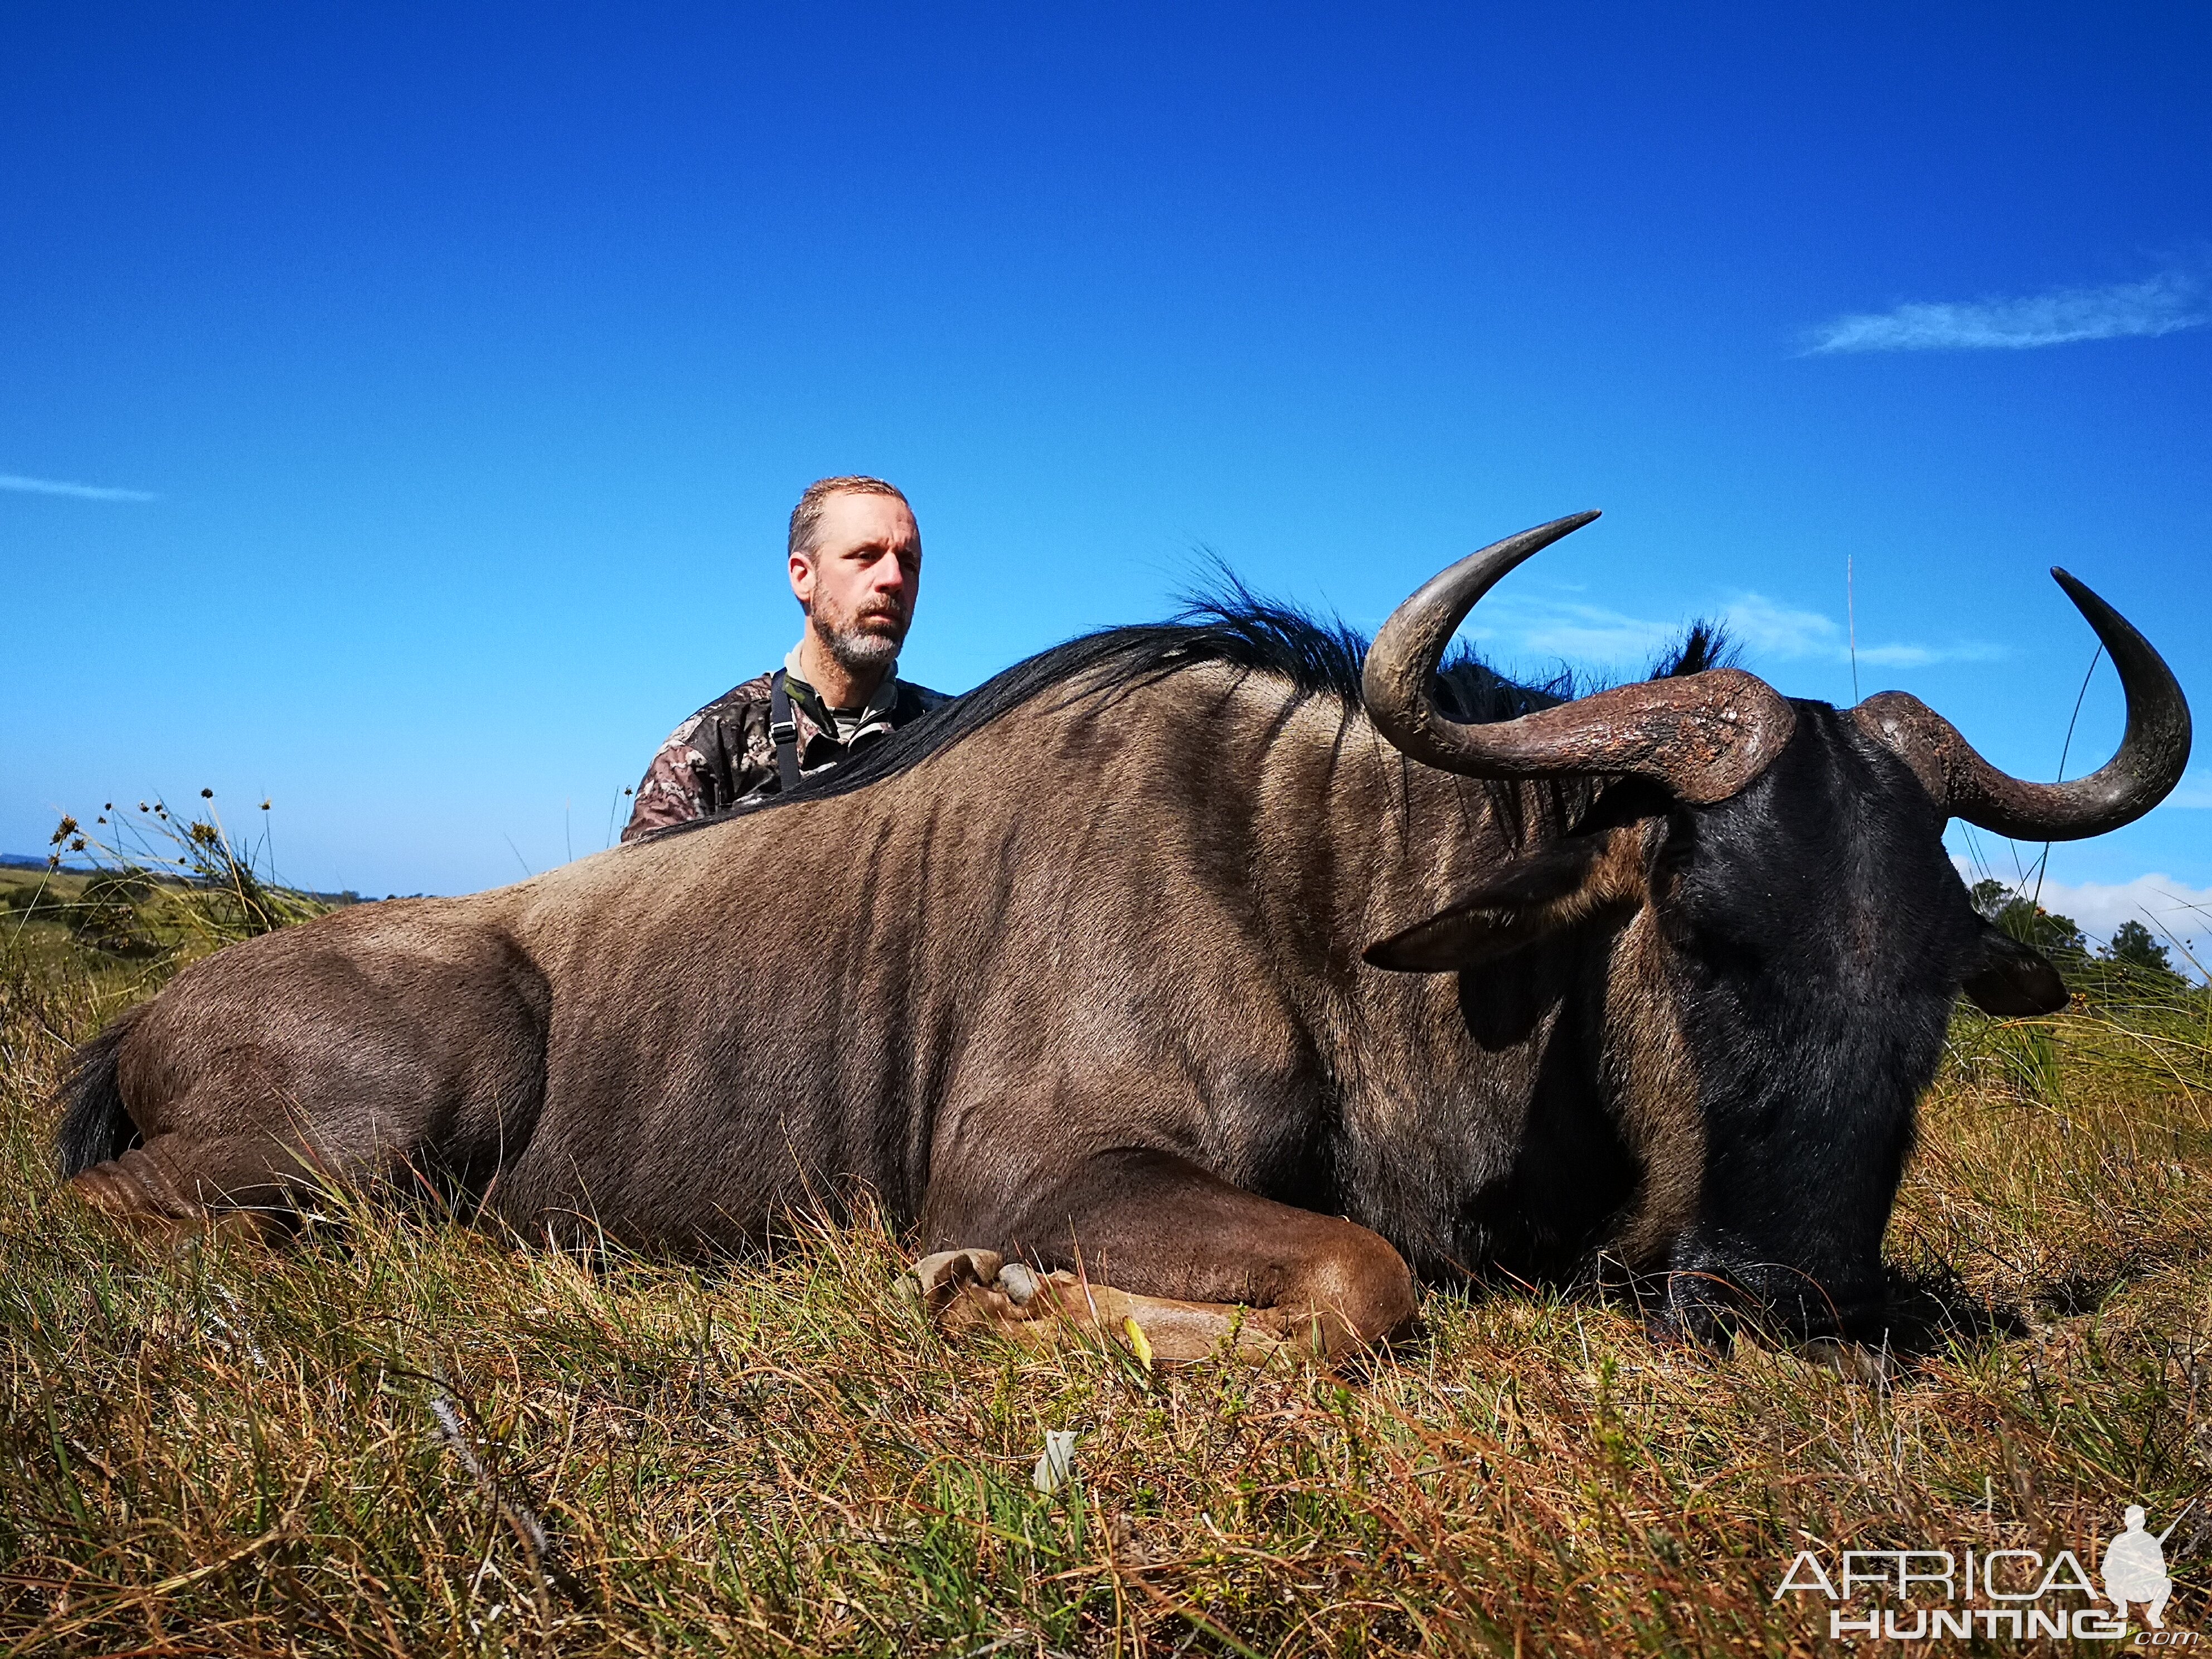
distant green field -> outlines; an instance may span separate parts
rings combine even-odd
[[[115,956],[16,901],[36,881],[9,871],[0,885],[0,1651],[29,1654],[929,1654],[1808,1653],[1827,1645],[1829,1601],[1776,1590],[1801,1550],[1838,1570],[1843,1550],[2074,1551],[2090,1573],[2125,1504],[2146,1504],[2180,1584],[2167,1624],[2201,1626],[2212,1509],[2184,1507],[2212,1484],[2212,1001],[2091,966],[2075,1008],[2051,1019],[2003,1024],[1961,1012],[1887,1246],[1899,1280],[1896,1381],[1868,1387],[1748,1340],[1724,1357],[1656,1345],[1621,1308],[1540,1291],[1430,1295],[1424,1337],[1356,1375],[1223,1361],[1152,1372],[1121,1345],[1038,1353],[984,1339],[949,1346],[896,1291],[901,1241],[868,1222],[807,1228],[771,1258],[714,1265],[568,1254],[418,1216],[356,1209],[293,1249],[134,1241],[52,1195],[50,1097],[73,1042],[157,984],[191,949]],[[1048,1430],[1076,1434],[1073,1480],[1041,1492],[1030,1476]]]
[[[270,883],[232,855],[229,842],[218,834],[195,839],[193,830],[214,827],[204,820],[166,830],[150,850],[170,855],[161,860],[127,861],[106,853],[100,868],[70,865],[49,869],[0,864],[0,934],[15,950],[44,953],[78,951],[107,977],[135,966],[140,977],[160,976],[182,961],[267,927],[296,921],[357,900],[355,895],[313,894]]]
[[[23,910],[43,893],[59,902],[72,900],[81,892],[87,876],[70,870],[46,871],[11,865],[0,866],[0,908]]]

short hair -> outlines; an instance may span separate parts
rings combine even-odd
[[[895,498],[911,508],[911,504],[897,487],[880,478],[858,475],[823,477],[808,485],[790,515],[787,551],[791,555],[811,554],[817,544],[819,524],[827,500],[839,494],[873,495]]]

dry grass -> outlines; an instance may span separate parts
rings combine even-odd
[[[125,1241],[49,1198],[47,1095],[70,1042],[149,984],[150,975],[19,935],[0,965],[0,1651],[146,1653],[719,1652],[947,1653],[1806,1650],[1826,1644],[1826,1603],[1772,1594],[1799,1548],[2016,1546],[2086,1552],[2139,1499],[2160,1526],[2206,1483],[2212,1346],[2212,1064],[2203,1000],[2179,997],[2018,1029],[1963,1016],[1891,1241],[1923,1351],[1901,1382],[1870,1389],[1749,1342],[1723,1359],[1654,1346],[1619,1310],[1534,1294],[1430,1299],[1428,1339],[1356,1378],[1222,1363],[1152,1376],[1119,1349],[1035,1355],[989,1343],[949,1349],[894,1291],[902,1251],[880,1228],[814,1229],[768,1261],[713,1267],[557,1254],[414,1217],[364,1212],[281,1255],[214,1243],[175,1252]],[[2167,1546],[2181,1584],[2168,1623],[2195,1625],[2209,1516],[2200,1506]],[[1077,1432],[1076,1480],[1047,1496],[1029,1478],[1047,1429]]]

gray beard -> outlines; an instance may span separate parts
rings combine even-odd
[[[897,659],[902,640],[858,629],[838,629],[829,626],[823,619],[810,618],[810,623],[817,637],[836,661],[848,672],[862,673],[884,666]]]

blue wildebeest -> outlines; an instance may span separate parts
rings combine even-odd
[[[1543,526],[1461,561],[1407,599],[1370,646],[1256,603],[1083,637],[1020,664],[841,771],[770,804],[665,833],[491,893],[365,905],[223,950],[89,1042],[69,1085],[60,1158],[77,1193],[112,1212],[186,1224],[231,1209],[282,1228],[312,1182],[436,1180],[528,1234],[598,1229],[648,1245],[730,1247],[763,1239],[787,1212],[866,1190],[928,1250],[977,1246],[1034,1275],[1071,1268],[1141,1297],[1186,1349],[1237,1328],[1338,1346],[1385,1338],[1413,1316],[1416,1277],[1571,1275],[1603,1259],[1652,1285],[1661,1321],[1711,1334],[1743,1305],[1805,1336],[1865,1334],[1883,1322],[1880,1243],[1956,997],[2008,1014],[2056,1008],[2066,994],[2051,967],[1977,915],[1941,841],[1947,816],[2037,841],[2097,835],[2148,811],[2182,775],[2191,726],[2179,685],[2137,630],[2070,577],[2057,578],[2112,654],[2129,699],[2119,752],[2090,777],[2041,786],[1999,774],[1923,703],[1893,692],[1838,710],[1710,661],[1701,636],[1653,679],[1562,701],[1443,654],[1468,610],[1507,570],[1595,514]]]

